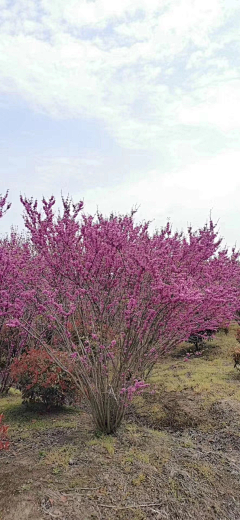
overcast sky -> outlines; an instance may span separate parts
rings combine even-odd
[[[161,227],[169,218],[176,229],[181,229],[190,223],[199,227],[208,219],[211,210],[214,221],[218,220],[221,233],[231,246],[236,242],[240,245],[240,0],[0,0],[0,192],[4,193],[8,187],[13,206],[1,223],[1,231],[9,229],[11,223],[22,227],[20,205],[18,201],[20,193],[37,198],[70,193],[76,201],[84,198],[86,212],[94,212],[97,207],[105,213],[129,211],[135,205],[139,206],[139,219],[154,220],[154,227]]]

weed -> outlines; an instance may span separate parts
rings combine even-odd
[[[188,438],[184,440],[181,444],[182,447],[187,448],[194,448],[194,444],[190,438]]]
[[[97,439],[90,440],[87,444],[90,446],[99,446],[105,448],[109,455],[113,456],[114,454],[114,445],[115,439],[111,436],[106,436],[102,435]]]
[[[146,478],[144,474],[143,476],[142,472],[138,477],[132,480],[132,484],[135,486],[139,486],[140,485],[144,482]]]
[[[44,464],[49,465],[56,467],[62,467],[66,469],[69,465],[69,460],[71,460],[76,452],[76,448],[70,445],[65,445],[67,446],[63,446],[60,448],[55,448],[50,451],[51,452],[45,453],[44,451],[43,462]]]

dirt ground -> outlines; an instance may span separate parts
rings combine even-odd
[[[0,453],[0,520],[86,520],[90,519],[113,520],[143,520],[147,519],[170,520],[240,520],[240,376],[233,368],[231,352],[237,345],[235,337],[238,326],[234,325],[227,336],[220,334],[215,341],[209,343],[201,356],[191,355],[189,361],[185,361],[184,348],[189,351],[189,344],[157,366],[151,378],[152,385],[149,391],[135,400],[124,423],[115,436],[100,436],[95,434],[90,415],[85,406],[65,409],[55,413],[47,413],[41,410],[27,408],[21,404],[21,396],[12,391],[10,396],[0,399],[0,410],[5,414],[5,422],[10,425],[10,451]]]

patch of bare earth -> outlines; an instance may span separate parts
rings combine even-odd
[[[205,431],[201,428],[185,426],[178,430],[170,426],[154,429],[133,422],[124,424],[116,436],[98,438],[94,434],[90,418],[85,412],[78,415],[76,428],[46,428],[34,431],[26,438],[20,432],[14,433],[10,451],[0,454],[0,488],[1,520],[44,520],[54,518],[61,520],[116,519],[151,519],[186,520],[196,518],[207,520],[240,520],[240,439],[239,435],[240,415],[240,403],[233,400],[220,400],[211,407],[212,422]],[[184,418],[186,414],[187,402],[183,410]]]

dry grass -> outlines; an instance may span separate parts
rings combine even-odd
[[[3,411],[10,426],[11,450],[0,455],[0,520],[45,520],[53,518],[65,520],[86,520],[90,519],[111,520],[189,520],[195,518],[202,520],[240,520],[240,433],[240,376],[234,371],[231,354],[236,345],[236,324],[227,336],[221,334],[206,348],[201,358],[193,358],[188,362],[184,362],[182,357],[170,357],[157,366],[151,378],[156,394],[147,393],[136,399],[127,419],[115,436],[95,436],[90,416],[83,410],[70,408],[51,414],[45,414],[40,410],[28,409],[22,406],[20,396],[14,392],[6,398],[0,400],[0,412]],[[181,348],[190,349],[184,344]]]
[[[150,392],[136,398],[132,412],[136,419],[141,419],[146,424],[157,426],[177,426],[177,428],[193,425],[197,425],[206,428],[206,422],[211,428],[211,421],[209,415],[214,404],[221,399],[233,399],[240,402],[240,374],[233,367],[232,353],[237,346],[236,337],[237,325],[233,324],[227,336],[223,333],[218,334],[214,341],[208,342],[200,358],[192,355],[189,361],[184,361],[185,357],[169,357],[155,367],[150,379],[151,387],[155,389],[154,396]],[[183,345],[181,351],[185,347],[186,352],[190,352],[190,346]]]

